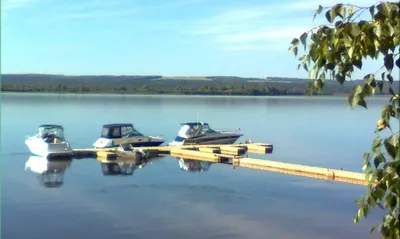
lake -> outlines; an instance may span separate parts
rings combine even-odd
[[[89,148],[100,135],[102,124],[132,122],[143,134],[164,136],[166,143],[173,141],[182,122],[199,120],[209,123],[213,129],[240,129],[244,135],[236,142],[243,142],[250,138],[256,142],[272,143],[275,147],[272,154],[256,156],[260,158],[361,172],[363,152],[369,151],[374,136],[374,127],[379,117],[380,107],[388,98],[378,98],[368,101],[369,110],[358,108],[353,110],[346,106],[346,97],[275,97],[151,96],[3,93],[2,98],[1,126],[2,186],[2,238],[97,238],[305,238],[369,238],[369,228],[381,218],[377,211],[358,225],[352,224],[358,208],[354,201],[364,194],[366,187],[262,171],[214,164],[205,172],[192,172],[181,170],[177,158],[167,157],[153,161],[144,167],[136,170],[132,176],[104,176],[99,162],[94,159],[73,160],[64,175],[62,187],[48,188],[41,184],[37,174],[24,168],[31,154],[24,143],[25,135],[36,133],[38,124],[60,124],[64,126],[66,137],[74,148]]]

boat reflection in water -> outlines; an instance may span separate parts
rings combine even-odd
[[[134,164],[124,163],[101,163],[101,167],[102,169],[103,175],[107,176],[112,175],[121,175],[126,176],[133,175],[134,171],[138,168],[138,166]]]
[[[119,158],[115,160],[107,160],[97,159],[100,161],[101,165],[102,172],[104,176],[120,175],[121,176],[131,176],[138,168],[142,168],[146,165],[148,164],[151,159],[152,158],[144,159],[140,159],[136,158],[136,159],[129,158],[123,159],[125,158]]]
[[[38,178],[40,184],[47,188],[60,188],[63,184],[64,175],[65,171],[69,168],[72,162],[72,158],[67,157],[65,158],[60,158],[55,161],[50,160],[46,157],[34,156],[30,156],[25,165],[25,171],[29,170],[36,174]]]
[[[190,159],[184,159],[182,158],[178,160],[180,169],[185,170],[183,171],[197,172],[201,172],[208,171],[211,166],[213,163],[205,161],[194,160]]]

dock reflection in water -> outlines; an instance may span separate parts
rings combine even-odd
[[[37,175],[40,184],[47,188],[60,188],[63,184],[64,174],[70,166],[72,162],[72,158],[61,158],[54,161],[49,159],[45,157],[35,156],[30,156],[25,165],[25,171],[29,170]]]
[[[208,171],[211,166],[214,163],[209,162],[196,160],[186,159],[181,158],[178,161],[180,169],[191,172],[201,172]]]

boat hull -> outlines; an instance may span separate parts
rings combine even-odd
[[[112,148],[121,145],[130,145],[133,147],[146,147],[159,146],[164,143],[164,139],[160,138],[140,137],[136,137],[138,138],[117,139],[111,139],[99,138],[93,145],[94,147],[99,148]]]
[[[51,144],[52,143],[47,143],[40,138],[38,137],[29,137],[25,142],[32,154],[35,155],[42,157],[48,157],[63,156],[67,157],[72,155],[74,153],[73,152],[69,144],[65,142],[61,143],[57,143]]]

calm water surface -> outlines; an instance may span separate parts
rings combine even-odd
[[[352,222],[358,208],[353,201],[363,195],[365,187],[260,171],[213,164],[208,171],[197,173],[180,170],[177,158],[167,157],[153,161],[130,176],[104,176],[99,162],[94,159],[73,160],[64,177],[64,184],[58,188],[47,188],[40,184],[37,174],[24,169],[30,154],[24,143],[25,135],[35,133],[38,125],[48,123],[64,125],[66,137],[74,148],[89,147],[99,137],[102,125],[107,123],[132,122],[143,133],[149,135],[162,135],[168,143],[173,140],[182,122],[199,120],[208,122],[215,129],[240,129],[245,135],[239,141],[250,138],[254,141],[274,144],[274,153],[269,155],[257,155],[258,158],[359,171],[362,165],[362,154],[369,148],[374,137],[374,128],[383,99],[376,99],[370,102],[368,110],[360,109],[352,110],[345,106],[346,99],[342,97],[311,98],[295,97],[216,97],[194,96],[134,96],[2,94],[1,130],[2,164],[2,238],[153,238],[350,238],[375,238],[368,235],[369,227],[379,219],[378,214],[356,226]]]

